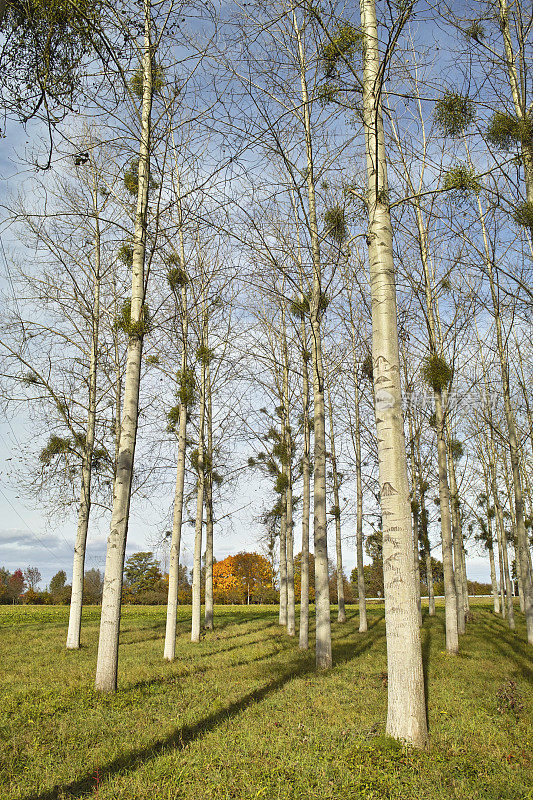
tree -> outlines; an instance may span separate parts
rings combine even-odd
[[[224,560],[217,562],[213,565],[213,583],[215,596],[226,597],[235,597],[240,603],[247,604],[254,602],[260,602],[266,597],[270,597],[273,576],[271,566],[266,558],[255,552],[242,552],[234,556],[229,556]]]
[[[51,578],[49,586],[49,590],[52,595],[59,595],[66,585],[67,577],[65,570],[60,570]]]
[[[28,566],[24,573],[24,578],[27,586],[29,590],[34,591],[42,579],[41,574],[38,568]]]
[[[124,571],[125,579],[125,584],[133,593],[137,593],[155,588],[162,577],[159,562],[156,560],[152,551],[136,553],[128,558],[126,562]]]

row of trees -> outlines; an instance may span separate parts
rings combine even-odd
[[[86,540],[91,514],[110,513],[96,684],[101,691],[116,690],[124,560],[131,504],[165,491],[164,474],[174,470],[165,659],[174,659],[182,532],[187,523],[194,528],[191,639],[200,641],[202,596],[207,630],[214,626],[214,595],[217,576],[212,540],[230,502],[253,480],[265,494],[260,516],[271,573],[279,572],[279,621],[305,650],[309,645],[310,568],[314,573],[316,665],[321,670],[332,666],[328,529],[334,530],[339,622],[345,619],[342,556],[347,526],[356,552],[360,631],[366,631],[364,538],[382,552],[388,655],[388,733],[423,748],[427,734],[419,626],[422,620],[419,574],[425,573],[430,613],[434,613],[433,549],[442,553],[447,653],[457,654],[469,609],[465,542],[485,547],[490,560],[494,607],[514,627],[510,563],[514,560],[529,642],[533,644],[533,607],[530,533],[533,505],[530,478],[533,435],[530,395],[533,144],[527,53],[531,10],[497,0],[454,7],[361,0],[359,16],[340,5],[256,3],[218,10],[142,0],[141,12],[127,3],[62,15],[69,42],[83,48],[64,54],[53,102],[61,113],[77,92],[86,122],[65,130],[56,175],[32,182],[33,208],[26,193],[8,212],[24,253],[11,264],[0,339],[10,410],[28,404],[41,410],[40,491],[56,505],[79,505],[67,647],[79,648]],[[429,47],[431,24],[445,27],[451,58]],[[299,620],[296,616],[295,526],[301,531]],[[14,48],[28,17],[10,12]],[[38,95],[43,103],[50,93],[49,74]]]
[[[12,572],[1,566],[0,571],[0,604],[69,604],[71,597],[71,586],[67,584],[67,576],[65,570],[60,570],[52,577],[48,586],[44,590],[38,589],[42,579],[40,571],[35,567],[29,567],[25,570],[17,569]],[[94,604],[100,602],[102,590],[102,575],[98,569],[92,569],[85,572],[83,601],[87,604]]]

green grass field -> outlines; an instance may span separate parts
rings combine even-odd
[[[120,690],[113,696],[100,696],[92,690],[96,657],[99,608],[84,610],[82,651],[65,652],[67,607],[0,607],[1,687],[0,720],[0,800],[57,800],[79,798],[141,800],[263,798],[270,800],[328,799],[459,800],[533,798],[531,650],[526,644],[523,617],[519,613],[517,633],[512,635],[485,603],[477,603],[458,657],[448,657],[444,652],[443,608],[433,620],[425,615],[422,636],[427,689],[431,750],[421,754],[384,737],[387,695],[384,614],[382,605],[369,606],[369,632],[357,633],[357,609],[349,607],[346,625],[333,624],[335,667],[325,675],[315,673],[313,652],[304,654],[279,627],[274,607],[218,607],[217,628],[194,647],[189,640],[190,607],[179,609],[177,659],[172,665],[162,661],[165,607],[124,607],[120,657]],[[512,696],[502,708],[498,689],[508,680],[514,681],[524,709],[513,710]]]

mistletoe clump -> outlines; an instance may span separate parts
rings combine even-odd
[[[426,359],[421,371],[422,377],[427,384],[435,391],[441,391],[447,387],[451,382],[453,373],[451,368],[447,363],[444,358],[434,353]]]
[[[329,209],[324,213],[325,229],[325,235],[340,244],[345,241],[348,235],[344,209],[337,205]]]
[[[452,439],[450,445],[450,449],[452,457],[455,461],[460,460],[464,454],[464,448],[463,444],[460,440],[456,439]]]
[[[72,444],[70,439],[60,437],[56,435],[51,435],[46,446],[42,450],[39,456],[39,459],[43,465],[48,466],[50,465],[54,457],[71,452],[72,448]]]
[[[147,305],[142,304],[140,318],[138,321],[133,321],[131,317],[131,299],[127,299],[123,305],[120,314],[116,317],[114,325],[116,329],[120,329],[130,338],[141,338],[151,331],[152,323],[150,313]]]
[[[370,381],[374,380],[373,379],[373,364],[372,357],[370,353],[368,353],[363,360],[361,366],[361,372],[363,377]]]
[[[174,291],[181,287],[185,286],[188,282],[188,277],[185,270],[182,265],[181,260],[177,254],[170,254],[166,260],[167,266],[169,267],[166,278],[171,289]]]
[[[516,223],[522,226],[527,227],[533,232],[533,202],[525,201],[519,204],[513,213],[513,218]]]
[[[434,118],[436,123],[444,135],[452,138],[456,138],[462,135],[465,130],[471,125],[475,118],[475,106],[473,101],[469,98],[456,91],[447,90],[444,94],[442,98],[436,102],[434,114]]]
[[[125,266],[130,267],[133,265],[133,244],[125,242],[121,245],[117,253],[118,258]]]
[[[321,58],[323,67],[326,77],[333,77],[339,60],[350,60],[358,52],[362,50],[362,34],[360,30],[346,23],[342,23],[332,34],[327,44],[322,47],[321,54]]]
[[[155,94],[160,93],[165,84],[165,73],[162,67],[157,64],[152,64],[152,92]],[[143,97],[143,71],[142,66],[139,66],[133,75],[130,81],[130,87],[134,95],[140,99]]]
[[[124,185],[127,191],[132,195],[136,195],[138,191],[139,173],[139,158],[135,158],[130,163],[124,174]],[[159,184],[154,180],[150,171],[148,179],[148,185],[149,191],[159,188]]]
[[[517,145],[522,144],[533,145],[533,120],[530,115],[520,120],[517,116],[499,111],[493,115],[486,133],[488,141],[495,146],[503,150],[508,151]]]
[[[482,187],[478,177],[468,165],[464,164],[457,164],[444,174],[443,189],[450,192],[458,199],[467,197],[470,193],[478,193]]]

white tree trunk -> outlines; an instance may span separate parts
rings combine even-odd
[[[330,428],[331,461],[332,465],[335,520],[336,548],[336,574],[338,609],[338,622],[342,623],[346,622],[346,617],[344,591],[341,528],[339,487],[335,446],[335,440],[331,391],[328,389],[328,404]]]
[[[313,277],[310,309],[313,401],[314,415],[314,535],[316,637],[315,641],[316,663],[318,669],[328,669],[332,664],[330,606],[327,542],[326,495],[326,456],[325,433],[324,378],[322,354],[321,309],[322,291],[321,280],[322,276],[316,204],[310,106],[306,75],[306,65],[302,36],[294,12],[293,25],[297,41],[307,165],[307,187],[310,237],[312,254]]]
[[[207,418],[207,470],[205,482],[206,532],[205,591],[205,603],[204,626],[206,630],[213,630],[214,626],[213,572],[213,460],[214,456],[213,447],[212,402],[212,389],[209,364],[206,368],[206,380],[207,402],[206,408]]]
[[[422,659],[416,600],[412,531],[402,406],[396,308],[395,274],[392,253],[392,228],[388,203],[388,191],[384,137],[380,97],[381,85],[376,13],[374,0],[360,0],[363,43],[363,114],[367,160],[369,225],[367,237],[369,252],[372,307],[372,340],[373,374],[378,446],[380,497],[383,523],[383,557],[388,671],[388,700],[387,731],[389,735],[418,747],[427,746],[427,730]]]
[[[301,330],[302,342],[302,358],[303,380],[302,394],[303,406],[303,423],[304,427],[303,436],[302,475],[302,520],[301,571],[300,612],[299,627],[299,648],[306,651],[309,646],[309,532],[310,510],[310,435],[309,412],[309,382],[307,362],[307,333],[304,319],[302,318]]]
[[[89,389],[86,437],[83,449],[83,454],[80,499],[77,533],[74,551],[72,584],[66,649],[79,649],[80,645],[81,622],[83,599],[84,573],[86,546],[91,504],[91,489],[92,463],[95,437],[96,413],[97,368],[98,358],[100,309],[100,233],[98,211],[98,195],[96,190],[93,190],[93,207],[95,223],[95,248],[94,293],[92,315],[92,329],[89,374]]]
[[[202,357],[199,420],[198,449],[198,462],[197,499],[193,563],[192,590],[192,615],[191,642],[199,642],[201,633],[201,593],[202,537],[205,478],[204,449],[204,435],[206,404],[206,363],[207,357]],[[205,328],[206,322],[205,299],[204,302],[204,333],[201,339],[201,345],[207,349],[207,338]]]
[[[184,401],[185,397],[184,387],[180,384],[180,397],[178,439],[178,446],[171,540],[169,566],[169,579],[164,654],[164,658],[169,661],[173,661],[175,657],[178,597],[179,587],[179,561],[180,557],[184,494],[186,451],[187,415],[188,411],[187,405]],[[182,341],[181,364],[181,381],[187,381],[188,358],[187,353],[188,320],[187,286],[185,282],[181,289],[181,329]],[[177,175],[179,233],[181,266],[183,270],[186,265],[183,230],[180,183]]]
[[[363,555],[363,500],[362,477],[361,439],[360,426],[360,410],[359,406],[360,400],[358,385],[357,363],[354,350],[354,374],[355,378],[354,387],[355,421],[354,441],[355,445],[356,491],[357,495],[356,506],[356,549],[359,616],[359,633],[368,631]]]
[[[107,547],[95,686],[97,690],[109,692],[115,691],[117,686],[118,654],[124,559],[127,535],[136,438],[138,421],[139,391],[143,337],[136,333],[129,336],[117,470],[114,486],[111,526]],[[150,160],[150,122],[152,102],[152,61],[150,0],[144,0],[144,39],[142,63],[143,87],[139,157],[137,202],[134,229],[131,306],[131,324],[141,327],[144,317],[145,282],[144,277]]]
[[[287,586],[287,560],[286,537],[286,522],[287,508],[285,490],[282,495],[279,543],[279,579],[280,583],[279,610],[279,625],[287,627],[287,603],[288,599]]]
[[[285,317],[285,305],[282,301],[281,313],[282,323],[281,335],[282,339],[283,367],[283,432],[282,439],[284,444],[285,460],[283,471],[287,478],[287,486],[285,494],[286,506],[286,561],[287,583],[287,632],[289,636],[295,636],[296,630],[295,606],[294,571],[294,545],[293,512],[292,438],[290,424],[289,377],[289,366]]]

